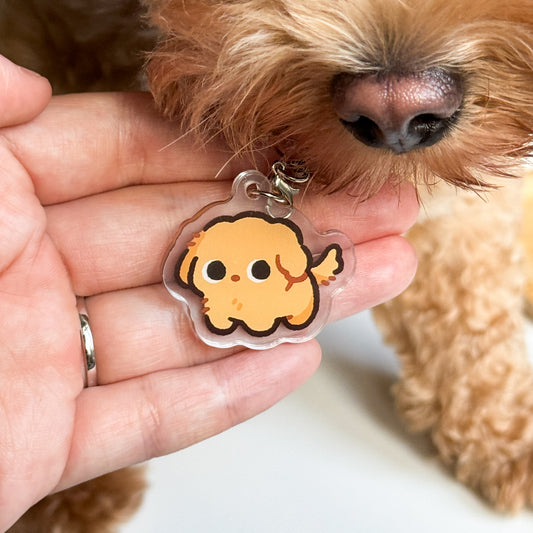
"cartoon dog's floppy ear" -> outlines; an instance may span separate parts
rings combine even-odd
[[[290,290],[294,284],[304,281],[308,276],[307,270],[308,268],[310,259],[301,247],[294,246],[294,248],[282,251],[282,253],[276,255],[275,259],[277,268],[287,281],[286,291]]]
[[[177,262],[175,268],[175,280],[181,285],[185,287],[190,287],[192,279],[193,270],[198,258],[197,253],[197,249],[205,234],[205,230],[194,235],[192,240],[188,243],[186,249]]]

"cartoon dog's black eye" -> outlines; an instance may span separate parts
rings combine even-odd
[[[264,281],[269,277],[271,273],[271,269],[268,263],[264,260],[255,260],[248,265],[247,272],[249,279],[257,283]]]
[[[226,268],[222,261],[218,260],[211,260],[205,264],[202,270],[202,274],[204,279],[210,283],[216,283],[222,281],[226,275]]]

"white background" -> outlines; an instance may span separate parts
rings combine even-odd
[[[533,532],[533,511],[526,511],[514,517],[500,515],[489,508],[477,496],[454,480],[448,471],[441,466],[427,437],[408,435],[395,413],[390,393],[398,368],[394,354],[382,343],[369,311],[328,327],[320,337],[324,353],[322,366],[311,380],[289,397],[267,412],[221,435],[170,456],[151,461],[148,472],[151,485],[142,508],[135,518],[122,528],[121,533],[330,533],[359,532],[382,533]],[[533,350],[533,329],[528,334],[529,345]]]

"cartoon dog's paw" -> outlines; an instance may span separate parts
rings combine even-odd
[[[224,335],[232,333],[236,327],[236,322],[228,317],[214,314],[210,314],[206,311],[205,316],[206,324],[209,330],[214,332],[220,335]]]

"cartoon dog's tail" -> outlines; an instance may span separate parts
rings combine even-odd
[[[336,280],[336,275],[342,272],[344,265],[342,257],[342,248],[337,244],[332,244],[326,248],[322,254],[316,262],[314,267],[312,267],[311,272],[319,285],[329,285],[330,282]]]

